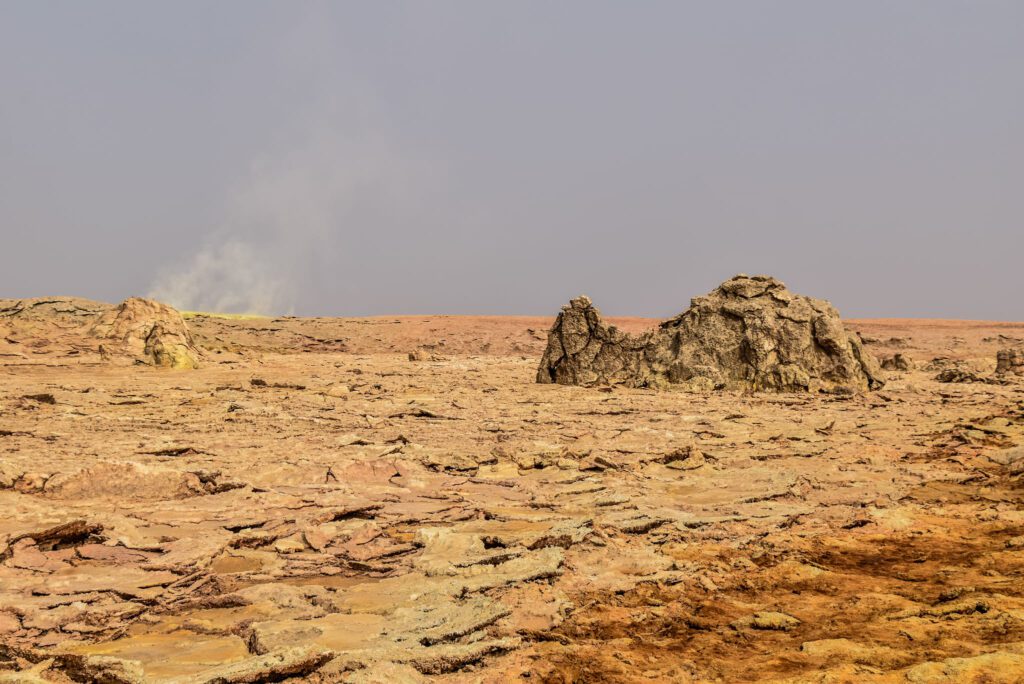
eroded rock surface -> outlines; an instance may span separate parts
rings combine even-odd
[[[489,684],[499,682],[794,682],[1021,681],[1024,628],[1024,413],[1021,382],[940,384],[926,367],[898,374],[882,392],[775,394],[725,390],[701,395],[619,387],[600,392],[533,382],[550,318],[383,317],[371,319],[188,318],[205,361],[194,373],[169,373],[139,364],[99,363],[96,339],[81,335],[112,307],[66,301],[0,303],[0,660],[0,682],[308,682]],[[1003,335],[1024,336],[1024,324],[860,321],[850,325],[923,360],[940,356],[990,372]],[[614,320],[624,330],[642,332],[656,321]],[[414,349],[429,350],[423,362],[407,361]]]
[[[997,351],[997,363],[996,374],[1001,375],[1010,374],[1018,376],[1024,376],[1024,348],[1008,348]]]
[[[86,363],[106,362],[121,363],[139,363],[152,366],[178,368],[196,368],[204,353],[193,337],[181,314],[171,307],[156,301],[140,298],[129,298],[117,306],[78,298],[58,297],[15,300],[0,300],[0,357],[17,358],[24,362],[46,365],[55,358]]]
[[[126,300],[114,309],[104,314],[90,330],[92,336],[107,341],[103,347],[125,353],[136,359],[151,365],[175,368],[197,368],[200,355],[182,315],[168,305],[152,300],[134,297]]]
[[[549,334],[547,346],[537,374],[538,382],[580,385],[607,384],[646,387],[674,384],[694,389],[733,389],[786,391],[879,389],[884,383],[877,361],[865,349],[857,334],[846,329],[837,312],[828,302],[790,293],[782,283],[770,277],[738,275],[705,296],[694,298],[689,309],[651,331],[634,337],[606,324],[588,298],[579,297],[563,308]]]
[[[572,300],[560,313],[548,335],[548,343],[537,374],[537,382],[572,385],[603,384],[623,384],[629,386],[642,386],[648,382],[651,375],[646,364],[646,353],[653,336],[649,333],[634,336],[605,324],[599,311],[585,295]]]
[[[904,372],[908,372],[915,369],[916,365],[910,357],[902,353],[895,353],[893,356],[885,358],[881,363],[881,367],[883,370]]]

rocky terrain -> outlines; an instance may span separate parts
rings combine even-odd
[[[1024,678],[1024,385],[1011,350],[1024,348],[1024,324],[895,320],[846,322],[867,364],[883,360],[891,370],[866,372],[854,391],[810,391],[787,383],[758,394],[729,382],[667,383],[660,389],[619,384],[590,387],[535,383],[553,319],[437,316],[336,319],[184,317],[137,300],[115,307],[82,299],[0,301],[0,629],[0,682],[889,682],[1017,682]],[[640,340],[689,325],[683,320],[611,319],[617,334]],[[850,341],[828,318],[823,338]]]

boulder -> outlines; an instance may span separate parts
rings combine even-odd
[[[935,380],[942,383],[973,383],[1004,384],[1005,380],[998,374],[991,376],[984,375],[974,363],[963,360],[958,361],[945,362],[936,376]]]
[[[102,352],[107,357],[112,351],[123,353],[139,361],[150,365],[174,368],[197,368],[200,353],[181,314],[170,306],[153,300],[134,297],[126,300],[118,306],[102,315],[90,330],[91,337],[103,339]]]
[[[645,361],[645,352],[651,344],[652,335],[648,333],[636,336],[618,331],[616,327],[604,324],[600,313],[586,296],[580,296],[562,309],[548,335],[548,343],[538,371],[537,381],[541,383],[553,382],[568,385],[611,384],[644,385],[648,374]]]
[[[548,335],[548,343],[537,373],[537,382],[574,385],[619,384],[634,387],[660,387],[674,384],[691,390],[728,389],[763,391],[841,391],[877,389],[885,385],[877,361],[865,351],[860,336],[846,329],[837,312],[828,302],[794,294],[773,277],[739,275],[727,281],[707,295],[693,299],[688,310],[641,335],[630,335],[604,323],[600,314],[587,297],[579,297],[563,308]]]
[[[997,362],[996,373],[999,375],[1011,374],[1019,376],[1024,376],[1024,348],[1018,349],[1007,348],[997,351]]]
[[[901,353],[896,353],[892,356],[884,359],[881,363],[881,368],[888,371],[893,371],[908,372],[914,370],[915,365],[912,359]]]

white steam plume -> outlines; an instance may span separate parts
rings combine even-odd
[[[167,272],[158,279],[149,293],[149,297],[168,303],[181,310],[266,314],[280,312],[288,299],[287,283],[273,263],[267,263],[265,254],[251,244],[229,236],[213,239],[181,269]]]
[[[390,149],[391,145],[378,136],[350,137],[327,125],[308,127],[299,142],[255,160],[246,179],[230,198],[222,226],[213,232],[188,261],[159,275],[148,295],[183,310],[272,314],[291,313],[304,283],[309,282],[318,260],[345,231],[349,237],[366,228],[367,214],[387,213],[408,204],[410,189],[418,184],[410,182],[417,169]]]
[[[409,150],[396,142],[371,90],[343,66],[354,62],[338,52],[346,44],[337,34],[330,4],[308,3],[301,10],[274,50],[278,72],[298,88],[291,120],[271,133],[275,142],[254,158],[225,203],[224,218],[189,259],[159,274],[148,295],[184,310],[269,314],[292,313],[298,296],[307,294],[319,279],[344,277],[344,265],[337,262],[349,252],[357,255],[361,232],[416,220],[422,198],[440,178],[436,166],[411,161]],[[331,283],[333,292],[339,289],[337,281]]]

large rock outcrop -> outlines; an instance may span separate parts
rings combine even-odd
[[[197,368],[200,354],[183,318],[177,310],[165,304],[149,299],[131,297],[101,316],[89,332],[93,337],[105,340],[104,351],[128,355],[138,361],[152,365],[174,368]]]
[[[865,351],[859,337],[845,328],[836,310],[828,302],[790,293],[780,281],[770,277],[738,275],[705,296],[694,298],[689,309],[643,335],[630,335],[605,324],[587,297],[579,297],[563,308],[549,334],[548,345],[538,370],[537,382],[580,385],[619,384],[635,387],[678,385],[691,389],[728,389],[786,391],[875,390],[884,384],[877,361]]]

